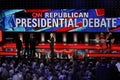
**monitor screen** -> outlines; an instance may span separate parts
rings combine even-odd
[[[4,23],[5,27],[3,31],[8,32],[120,32],[120,18],[118,17],[106,17],[105,12],[106,12],[105,9],[13,9],[11,10],[5,10],[3,11],[4,17]]]

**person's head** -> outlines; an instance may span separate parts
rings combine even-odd
[[[41,78],[40,76],[38,80],[44,80],[44,77],[42,75]]]
[[[34,35],[32,34],[30,34],[30,38],[34,38]]]
[[[101,32],[100,35],[103,36],[105,34]]]
[[[52,33],[50,33],[50,37],[53,37],[55,35]]]
[[[110,35],[112,35],[111,31],[109,34]]]

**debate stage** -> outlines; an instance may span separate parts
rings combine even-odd
[[[89,44],[81,44],[73,43],[75,44],[61,43],[55,43],[54,46],[55,49],[54,50],[57,55],[57,53],[66,54],[72,56],[77,52],[77,56],[78,54],[79,58],[83,58],[85,56],[90,58],[95,57],[108,57],[115,58],[113,57],[120,58],[120,45],[118,44],[112,44],[112,48],[110,49],[106,49],[106,45],[104,44],[102,49],[99,45],[100,44],[91,44],[93,45]],[[14,43],[7,43],[1,46],[0,47],[0,56],[15,56],[16,54],[16,44]],[[49,48],[49,44],[47,43],[40,43],[42,44],[38,44],[36,47],[36,52],[40,54],[43,54],[47,52],[50,52]],[[23,53],[24,51],[24,43],[23,45]]]

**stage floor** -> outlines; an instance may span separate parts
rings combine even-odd
[[[73,56],[76,51],[79,55],[85,56],[86,55],[88,57],[120,57],[120,45],[118,44],[112,44],[112,48],[110,49],[106,49],[106,44],[104,44],[102,48],[98,45],[100,44],[81,44],[73,43],[75,44],[60,43],[56,43],[54,44],[55,50],[54,49],[55,53],[63,53],[68,54],[72,56]],[[14,43],[7,43],[1,46],[0,47],[0,54],[1,56],[6,55],[4,56],[11,55],[9,56],[13,55],[16,55],[16,44]],[[41,53],[50,52],[49,48],[50,48],[48,43],[40,43],[42,44],[38,44],[36,47],[36,51],[39,53]],[[24,45],[23,43],[23,47],[24,48]],[[23,49],[23,51],[25,50]]]
[[[100,48],[99,44],[79,44],[75,43],[71,44],[67,43],[55,43],[54,46],[55,49],[101,49],[101,46]],[[36,47],[36,48],[43,49],[49,49],[49,44],[47,43],[40,43],[42,44],[38,44]],[[7,43],[1,46],[0,47],[5,48],[16,48],[16,44],[14,43]],[[112,48],[110,49],[115,50],[120,50],[120,44],[112,44]],[[102,48],[104,49],[106,49],[106,44],[104,44]],[[24,49],[24,45],[23,43],[23,47]]]

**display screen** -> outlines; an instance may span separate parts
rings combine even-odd
[[[106,17],[105,12],[107,11],[104,9],[14,9],[10,10],[4,10],[3,9],[2,14],[4,14],[4,27],[5,27],[3,31],[8,32],[120,32],[120,18],[118,17]]]

